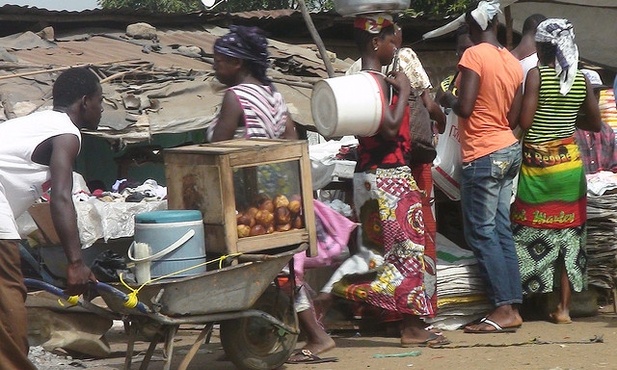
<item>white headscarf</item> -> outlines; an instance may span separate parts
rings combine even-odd
[[[501,13],[499,0],[491,0],[489,1],[480,1],[476,9],[471,12],[471,15],[475,21],[476,21],[483,31],[487,29],[489,22],[493,19],[496,14]]]
[[[573,25],[566,19],[549,18],[540,23],[537,28],[535,39],[537,42],[550,43],[556,46],[555,65],[555,70],[560,79],[560,93],[565,96],[570,90],[576,77],[579,55],[577,46],[574,42],[575,35],[574,34]]]

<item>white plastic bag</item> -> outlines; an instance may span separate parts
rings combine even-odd
[[[439,135],[438,142],[436,147],[437,155],[433,163],[432,173],[435,186],[445,193],[448,198],[454,201],[460,200],[460,186],[462,166],[460,140],[458,126],[458,116],[451,111],[446,116],[446,127],[444,133]]]

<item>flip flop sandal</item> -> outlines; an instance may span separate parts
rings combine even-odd
[[[425,330],[435,334],[437,335],[441,335],[443,334],[441,330],[437,329],[434,325],[430,325],[424,328]]]
[[[490,325],[494,329],[476,329],[469,327],[465,327],[464,333],[479,334],[503,333],[515,333],[519,327],[502,327],[495,322],[485,317],[480,323]]]
[[[451,343],[447,338],[440,334],[432,333],[429,336],[426,340],[419,342],[405,342],[401,341],[401,347],[405,348],[422,347],[428,347],[435,348],[447,345]]]
[[[318,363],[337,362],[339,358],[335,357],[320,357],[314,354],[310,350],[304,349],[292,354],[286,363],[291,364],[297,364],[310,363],[314,364]],[[295,359],[292,358],[302,355],[302,357]]]

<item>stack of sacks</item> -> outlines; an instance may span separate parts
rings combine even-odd
[[[600,92],[599,105],[601,116],[602,121],[608,124],[615,131],[617,131],[617,109],[615,99],[615,93],[613,89],[607,89]]]
[[[617,260],[615,257],[617,254],[617,194],[594,196],[588,194],[587,217],[587,237],[588,271],[589,285],[603,289],[610,290],[614,288],[617,277]]]
[[[481,317],[492,308],[486,297],[485,290],[485,285],[480,275],[476,260],[471,251],[461,248],[438,232],[437,237],[437,277],[438,309],[436,317],[425,320],[429,323],[442,330],[455,330],[472,321]]]

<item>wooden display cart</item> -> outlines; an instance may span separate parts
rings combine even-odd
[[[309,243],[308,256],[317,255],[315,221],[314,217],[311,171],[307,142],[302,140],[238,139],[210,144],[192,145],[164,150],[164,157],[169,209],[200,209],[203,215],[207,251],[224,254],[262,251],[296,244]],[[282,163],[297,163],[298,179],[292,179],[298,182],[301,199],[303,220],[301,228],[293,228],[287,231],[276,231],[261,235],[238,237],[237,214],[242,211],[236,193],[237,172],[256,173],[254,167]],[[256,194],[244,194],[250,198]]]

